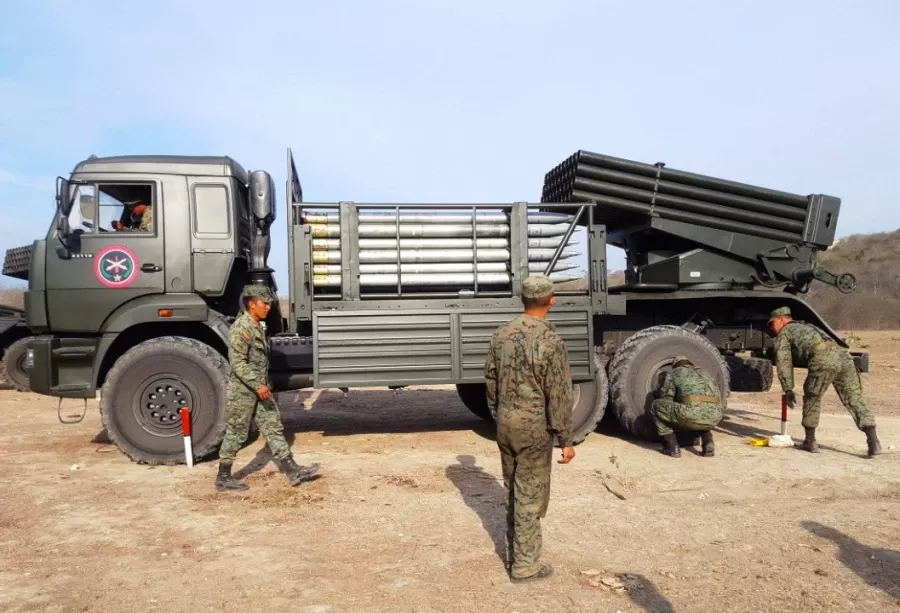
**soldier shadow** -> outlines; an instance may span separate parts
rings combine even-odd
[[[494,544],[496,554],[505,565],[506,559],[505,543],[506,527],[505,488],[501,482],[477,464],[473,455],[458,455],[456,464],[449,465],[444,472],[446,476],[460,492],[464,502],[480,519],[483,527]]]
[[[642,608],[648,613],[675,613],[675,609],[671,603],[658,589],[654,583],[642,575],[636,574],[629,574],[627,583],[628,587],[627,592],[629,599],[636,605]]]
[[[490,441],[495,440],[496,429],[494,423],[477,417],[463,405],[455,390],[351,390],[345,395],[341,391],[329,389],[315,390],[306,389],[280,393],[278,399],[285,429],[294,432],[321,432],[323,436],[347,436],[367,434],[389,434],[470,431]]]
[[[768,416],[748,410],[736,409],[727,409],[723,419],[715,430],[729,436],[747,440],[752,437],[768,437],[780,434],[780,430],[774,430],[757,426],[744,424],[734,420],[735,416],[740,415],[745,421],[760,421]],[[833,447],[819,442],[819,448],[825,450],[854,457],[867,458],[865,453],[855,453]],[[788,434],[796,439],[789,429]],[[798,440],[802,441],[805,434]],[[750,415],[756,416],[751,419]],[[795,440],[795,444],[800,442]],[[795,424],[795,428],[799,426]]]
[[[900,551],[881,548],[874,548],[863,544],[835,529],[813,521],[805,521],[800,524],[813,535],[832,541],[838,548],[837,559],[869,585],[881,590],[894,599],[900,599]]]
[[[251,475],[260,471],[273,460],[274,456],[267,442],[263,446],[249,462],[238,470],[232,474],[236,479],[241,480]],[[289,447],[293,449],[293,445],[295,437],[294,433],[289,431],[285,427],[284,436]],[[242,448],[246,447],[254,440],[262,436],[257,431],[249,436]]]

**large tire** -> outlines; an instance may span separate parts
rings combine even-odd
[[[579,444],[595,429],[604,416],[609,394],[609,388],[606,373],[599,354],[594,353],[595,381],[578,383],[574,387],[574,401],[572,411],[572,435],[574,444]],[[484,384],[457,384],[457,391],[460,398],[467,408],[474,414],[483,419],[493,421],[494,417],[487,406]]]
[[[0,363],[0,382],[17,391],[30,391],[30,386],[29,372],[24,368],[27,346],[31,337],[25,337],[14,342],[7,348]]]
[[[185,462],[181,421],[178,409],[185,406],[191,409],[192,442],[194,459],[200,460],[216,451],[224,436],[225,427],[226,385],[230,370],[227,360],[208,345],[190,338],[178,337],[163,337],[142,342],[122,355],[109,372],[102,388],[100,407],[102,422],[112,440],[124,454],[136,462],[154,465],[173,465]]]
[[[493,421],[493,417],[487,405],[486,396],[486,388],[485,384],[479,384],[457,384],[456,387],[459,398],[468,409],[476,416],[487,421]]]
[[[728,369],[723,357],[714,345],[701,335],[676,326],[654,326],[634,334],[619,347],[609,365],[609,372],[612,410],[620,424],[638,438],[651,441],[659,438],[649,412],[654,393],[661,385],[666,373],[670,371],[675,355],[686,355],[699,367],[705,369],[716,377],[721,391],[723,408],[726,404],[730,386]]]
[[[738,356],[726,356],[726,360],[729,371],[731,391],[744,392],[765,392],[771,389],[773,382],[774,369],[772,363],[766,359],[752,357],[748,358],[742,358]]]

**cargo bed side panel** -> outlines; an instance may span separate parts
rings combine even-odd
[[[315,345],[314,368],[315,386],[319,388],[412,385],[429,385],[483,382],[483,370],[490,338],[494,330],[519,314],[518,310],[431,309],[396,313],[369,310],[318,312],[313,315]],[[551,311],[550,317],[567,346],[574,380],[589,380],[593,375],[590,357],[591,319],[589,309]]]

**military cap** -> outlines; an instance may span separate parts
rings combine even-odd
[[[783,307],[779,307],[772,311],[770,317],[769,321],[771,321],[777,317],[782,316],[791,316],[791,312],[789,307],[785,306]]]
[[[529,299],[538,299],[547,297],[553,295],[553,283],[546,275],[533,275],[524,280],[522,286],[522,296]]]
[[[244,288],[243,295],[247,298],[255,298],[267,303],[273,302],[273,297],[271,292],[268,287],[260,285],[249,285]]]

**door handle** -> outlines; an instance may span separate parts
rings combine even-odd
[[[162,268],[152,263],[146,263],[141,266],[141,271],[150,273],[151,272],[158,272],[162,270]]]

